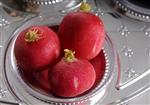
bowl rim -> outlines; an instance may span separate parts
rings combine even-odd
[[[57,97],[55,98],[49,97],[47,101],[51,103],[56,102],[63,103],[67,102],[68,103],[73,103],[71,102],[78,103],[80,101],[85,101],[101,92],[111,81],[113,77],[113,75],[115,60],[115,53],[114,49],[113,44],[110,38],[107,34],[106,32],[106,35],[105,40],[109,42],[113,50],[112,52],[113,58],[111,59],[113,59],[112,63],[114,64],[110,64],[114,67],[111,68],[112,70],[108,67],[108,71],[107,71],[105,70],[104,76],[106,74],[107,74],[107,78],[105,77],[103,77],[102,82],[105,79],[104,83],[99,86],[95,89],[94,88],[94,92],[87,93],[87,94],[82,96],[71,98],[57,98]],[[41,19],[45,18],[44,19],[57,16],[58,18],[58,15],[62,17],[63,15],[64,17],[64,14],[58,13],[50,13],[50,15],[45,14],[45,15],[35,17],[31,19],[29,19],[19,26],[13,33],[13,34],[10,39],[6,45],[4,52],[4,57],[3,61],[4,65],[3,70],[3,74],[5,81],[5,83],[8,89],[12,94],[15,98],[21,102],[22,101],[21,97],[18,96],[18,92],[17,95],[12,87],[11,89],[11,83],[9,81],[9,77],[7,77],[6,66],[7,66],[6,61],[8,50],[12,42],[13,44],[13,45],[11,49],[11,60],[15,58],[12,58],[13,54],[14,44],[16,40],[17,37],[21,31],[20,28],[26,26],[30,27],[28,26],[28,22],[29,23],[36,19],[38,19],[36,20],[43,18]],[[40,98],[44,96],[43,95],[35,90],[32,89],[33,90],[29,91],[33,93],[27,93],[29,94],[33,96],[33,97],[41,100],[42,101],[46,101]],[[24,87],[28,89],[29,88],[31,89],[31,87],[26,84],[23,79],[21,80],[21,77],[18,77],[24,85],[28,87]],[[35,94],[39,96],[35,96],[34,92],[35,93],[37,93]],[[105,52],[105,47],[104,50]],[[108,72],[109,72],[109,74],[107,73]],[[106,53],[107,55],[107,52]]]

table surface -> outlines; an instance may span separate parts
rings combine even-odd
[[[122,105],[150,105],[150,79],[149,75],[150,69],[150,23],[146,23],[142,22],[120,15],[122,17],[118,18],[117,18],[110,14],[110,12],[112,13],[116,13],[114,9],[107,4],[107,0],[104,2],[99,0],[96,5],[99,7],[94,9],[98,16],[101,17],[105,25],[106,30],[108,35],[111,39],[119,56],[121,68],[120,66],[121,73],[120,74],[121,79],[117,82],[117,76],[118,71],[117,65],[115,65],[115,77],[114,77],[110,87],[111,87],[106,94],[102,102],[98,103],[101,105],[102,104],[106,104],[110,105],[112,104],[117,105],[115,104]],[[10,17],[1,7],[0,10],[0,61],[0,66],[2,70],[3,45],[4,46],[11,35],[10,33],[18,26],[24,21],[22,20],[15,20],[17,19]],[[13,102],[13,98],[7,90],[3,83],[2,84],[0,80],[0,100],[12,100]],[[93,1],[89,0],[88,2],[92,3],[93,8],[95,7],[95,3]],[[116,81],[117,85],[118,90],[114,87],[116,87]],[[6,21],[4,20],[8,20],[8,22]],[[0,77],[1,79],[1,75],[0,73]],[[117,103],[112,103],[115,102]]]

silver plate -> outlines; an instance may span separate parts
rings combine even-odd
[[[138,105],[148,105],[150,104],[149,100],[150,94],[149,88],[150,89],[149,79],[150,67],[150,23],[140,21],[136,19],[131,18],[124,15],[115,10],[111,5],[111,1],[109,0],[95,0],[96,2],[96,6],[99,8],[94,8],[93,11],[97,13],[96,14],[102,18],[105,24],[105,27],[109,36],[114,44],[114,46],[116,49],[118,53],[118,60],[120,60],[120,77],[118,77],[118,68],[116,64],[115,67],[115,71],[113,81],[110,85],[110,87],[102,101],[101,101],[97,104],[113,105]],[[18,25],[22,23],[22,22],[12,23],[6,27],[1,27],[1,32],[0,36],[1,42],[1,46],[5,45],[6,40],[7,40],[12,32]],[[7,89],[5,85],[1,82],[1,86],[2,88],[0,89],[2,96],[1,100],[6,101],[4,100],[8,101],[8,99],[13,102],[16,102],[9,92],[7,92]],[[94,5],[92,6],[95,7],[95,5],[93,1],[87,0]],[[3,47],[0,47],[0,51],[2,51]],[[1,53],[1,58],[2,56],[2,52]],[[2,14],[3,16],[3,11]],[[2,17],[5,18],[7,17]]]
[[[30,14],[34,15],[47,12],[51,11],[56,12],[56,11],[72,9],[79,7],[82,1],[83,0],[21,0],[23,1],[19,0],[17,1],[9,0],[0,0],[0,4],[7,12],[11,11],[9,12],[15,12],[20,15],[32,15]]]
[[[34,4],[43,5],[47,5],[59,3],[64,1],[62,0],[22,0],[25,2]]]

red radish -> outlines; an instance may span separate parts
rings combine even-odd
[[[78,59],[74,57],[74,52],[71,51],[67,49],[65,49],[65,57],[60,60],[57,64],[53,66],[52,70],[49,70],[49,80],[51,87],[51,89],[52,93],[58,96],[63,97],[74,97],[80,95],[90,89],[93,85],[95,81],[96,75],[94,69],[92,65],[88,60]]]
[[[29,84],[31,85],[29,86],[38,87],[38,83],[36,79],[35,80],[35,75],[34,74],[29,72],[25,72],[24,70],[21,70],[22,72],[21,71],[22,75],[23,81],[24,79],[26,83]]]
[[[96,84],[100,82],[104,74],[106,65],[105,57],[103,51],[101,51],[95,58],[90,61],[94,68],[96,73],[96,81],[95,82]]]
[[[45,70],[40,72],[34,73],[36,81],[37,81],[39,85],[39,89],[40,87],[41,89],[47,91],[48,93],[51,89],[48,78],[48,69]]]
[[[35,71],[39,71],[45,69],[59,56],[60,50],[60,45],[58,37],[55,32],[54,32],[49,28],[46,26],[34,26],[27,28],[27,29],[20,33],[17,39],[15,44],[14,51],[18,66],[19,66],[24,70],[31,72]]]
[[[48,69],[45,70],[40,72],[33,72],[31,73],[22,71],[24,72],[22,72],[23,78],[24,78],[26,82],[35,87],[45,91],[48,92],[49,92],[51,88],[48,80]]]
[[[105,36],[105,33],[104,26],[101,19],[93,14],[88,12],[72,12],[74,13],[69,13],[69,14],[65,16],[60,25],[59,29],[58,34],[60,38],[61,44],[63,49],[71,49],[75,51],[76,51],[76,56],[77,58],[81,58],[90,60],[94,58],[100,52],[102,48]]]

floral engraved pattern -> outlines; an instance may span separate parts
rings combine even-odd
[[[7,90],[3,89],[0,87],[0,98],[6,97],[5,96],[7,92]]]

